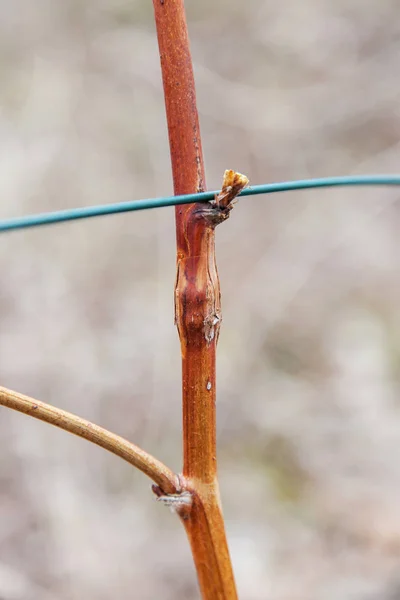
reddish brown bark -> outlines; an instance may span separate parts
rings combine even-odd
[[[237,597],[226,539],[216,476],[217,469],[216,452],[216,392],[215,355],[221,318],[219,281],[215,262],[214,231],[216,224],[226,217],[225,208],[203,203],[176,207],[177,275],[175,294],[175,315],[181,343],[182,359],[183,419],[183,450],[184,456],[182,488],[192,493],[193,502],[189,511],[185,508],[181,515],[191,546],[203,598],[210,600],[233,600]],[[205,179],[193,73],[187,31],[183,0],[153,0],[160,53],[175,195],[204,191]]]

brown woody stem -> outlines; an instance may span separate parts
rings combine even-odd
[[[233,600],[237,597],[220,503],[217,479],[216,440],[216,371],[215,366],[216,348],[221,320],[220,289],[215,259],[214,240],[214,227],[227,218],[230,209],[224,201],[214,203],[176,206],[177,274],[175,293],[175,317],[181,342],[183,402],[183,474],[181,478],[182,487],[193,495],[190,511],[177,511],[182,518],[191,546],[203,598],[209,600]],[[162,71],[175,195],[204,191],[205,179],[193,73],[183,0],[153,0]]]
[[[2,387],[0,387],[0,404],[48,423],[81,437],[109,451],[125,460],[148,476],[166,493],[175,494],[180,491],[180,484],[177,476],[162,463],[138,447],[124,439],[90,422],[72,414],[47,404]]]

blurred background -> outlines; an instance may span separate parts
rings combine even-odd
[[[393,188],[352,188],[242,198],[227,223],[217,229],[217,256],[222,287],[223,317],[218,359],[218,435],[220,482],[229,541],[241,600],[398,600],[400,596],[400,394],[400,255],[399,251],[400,191]],[[219,188],[226,167],[246,173],[253,184],[296,178],[400,172],[400,24],[397,0],[286,0],[205,0],[186,2],[209,190]],[[174,210],[167,208],[0,235],[0,384],[81,415],[137,443],[176,470],[181,470],[180,348],[172,317],[175,264]],[[151,0],[16,0],[0,5],[0,219],[43,211],[167,195],[173,192],[157,44]],[[197,583],[184,531],[176,517],[154,501],[148,479],[120,460],[82,440],[1,407],[0,412],[0,599],[9,600],[199,599]]]

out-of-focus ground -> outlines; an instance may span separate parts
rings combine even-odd
[[[224,322],[219,345],[218,422],[220,483],[230,545],[241,600],[398,600],[400,596],[400,314],[399,189],[351,188],[243,198],[217,234],[217,254],[223,294]],[[253,184],[296,178],[400,171],[400,4],[394,0],[288,0],[205,0],[187,5],[209,189],[219,188],[225,167],[246,173]],[[0,236],[0,384],[84,416],[136,442],[178,471],[181,465],[180,352],[172,315],[175,261],[173,208],[97,219]],[[172,188],[158,52],[150,0],[13,0],[0,6],[0,217],[169,194]],[[86,442],[1,407],[0,412],[0,597],[5,600],[197,599],[199,595],[187,541],[178,520],[153,500],[148,480],[125,463]]]

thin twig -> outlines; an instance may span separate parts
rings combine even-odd
[[[55,407],[2,387],[0,387],[0,404],[53,425],[87,440],[109,451],[125,460],[148,476],[167,494],[177,494],[180,490],[180,485],[177,477],[168,467],[140,448],[121,437],[84,419]]]

